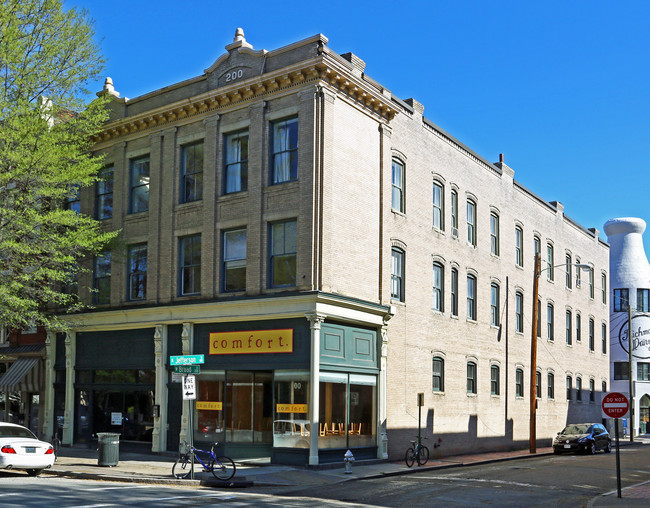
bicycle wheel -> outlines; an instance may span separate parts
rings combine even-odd
[[[211,471],[215,478],[224,481],[228,480],[234,476],[236,471],[236,467],[234,462],[229,458],[224,456],[220,456],[212,465]]]
[[[183,455],[175,462],[172,468],[172,477],[179,479],[185,479],[189,477],[191,472],[191,464],[188,455]]]
[[[421,445],[419,449],[419,453],[417,458],[418,460],[418,465],[423,466],[421,465],[425,465],[428,461],[429,457],[429,450],[426,446],[422,445]]]
[[[411,447],[407,449],[405,457],[405,461],[408,468],[412,467],[415,461],[415,451],[413,447]]]

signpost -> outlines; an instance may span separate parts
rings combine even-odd
[[[629,401],[625,395],[617,392],[612,392],[607,394],[603,397],[601,406],[604,413],[607,417],[615,419],[616,458],[617,482],[617,490],[618,498],[621,498],[620,458],[619,441],[619,418],[623,417],[628,413],[629,407]]]

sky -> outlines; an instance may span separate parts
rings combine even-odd
[[[231,44],[237,27],[243,27],[247,41],[257,49],[272,50],[322,32],[329,40],[328,47],[339,54],[352,52],[366,62],[365,73],[402,99],[413,98],[425,106],[424,115],[490,162],[497,162],[502,152],[505,163],[515,171],[515,179],[546,201],[560,201],[565,207],[564,213],[586,228],[597,228],[604,241],[603,223],[612,218],[639,217],[650,223],[650,175],[648,159],[644,154],[650,139],[650,2],[643,0],[592,1],[572,0],[536,2],[515,0],[343,1],[316,2],[191,0],[179,1],[103,0],[65,0],[64,6],[84,8],[95,21],[96,39],[107,61],[104,76],[110,76],[119,94],[132,98],[203,73]],[[650,230],[644,236],[646,254],[650,253]],[[90,88],[100,91],[103,79]]]

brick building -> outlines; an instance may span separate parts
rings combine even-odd
[[[174,450],[192,431],[197,442],[219,441],[232,457],[270,456],[273,461],[300,464],[339,461],[349,447],[357,458],[400,458],[418,426],[417,393],[424,393],[423,428],[444,440],[438,453],[525,446],[528,436],[531,311],[534,251],[541,252],[544,263],[540,284],[541,321],[537,371],[540,384],[537,436],[547,442],[567,420],[592,420],[600,417],[596,394],[608,379],[608,353],[592,346],[608,320],[606,290],[608,247],[594,230],[587,230],[564,215],[562,204],[545,202],[513,180],[514,171],[502,162],[491,164],[424,117],[423,106],[413,99],[403,101],[365,74],[365,63],[353,54],[337,55],[321,34],[272,51],[254,50],[240,29],[226,51],[204,74],[133,99],[121,98],[109,78],[102,93],[112,94],[112,117],[95,146],[106,158],[106,179],[94,189],[82,189],[81,210],[122,231],[120,244],[92,263],[92,274],[81,284],[97,289],[84,295],[95,309],[73,317],[73,332],[48,336],[45,426],[64,416],[64,444],[87,443],[97,431],[119,431],[124,441],[141,442],[154,451]],[[182,400],[181,385],[171,376],[170,355],[204,354],[195,403]],[[578,262],[592,267],[581,274],[570,266]]]

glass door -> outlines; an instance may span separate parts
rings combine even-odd
[[[233,443],[272,443],[272,372],[227,371],[226,376],[226,405],[225,420],[227,441]]]

